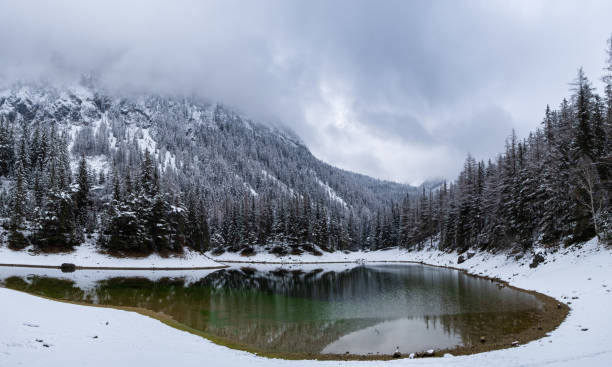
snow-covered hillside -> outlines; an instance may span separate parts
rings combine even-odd
[[[297,216],[310,215],[303,221],[313,232],[316,219],[321,235],[318,241],[328,248],[358,248],[366,240],[365,223],[417,189],[408,185],[382,181],[336,168],[316,159],[298,138],[288,131],[251,120],[219,104],[207,103],[197,99],[152,95],[120,95],[106,91],[88,79],[70,86],[19,84],[0,92],[0,142],[3,165],[0,171],[0,218],[12,232],[10,243],[17,248],[46,241],[67,248],[84,242],[83,230],[114,243],[113,235],[134,224],[132,232],[120,235],[133,239],[113,248],[123,251],[141,237],[135,233],[148,231],[150,239],[164,237],[163,244],[134,245],[130,252],[180,251],[184,245],[199,250],[214,246],[238,250],[252,244],[287,243],[294,241],[314,242],[313,235],[294,225]],[[47,220],[71,216],[59,211],[63,204],[66,211],[75,206],[75,221],[49,224]],[[159,211],[151,217],[165,222],[144,223],[145,212]],[[63,228],[63,232],[50,235],[43,228]],[[121,223],[111,230],[113,216]],[[151,232],[158,226],[164,230],[162,235]],[[147,194],[142,191],[145,186],[151,188]],[[0,242],[9,240],[6,232]],[[193,228],[198,233],[183,233]]]
[[[321,259],[330,261],[363,259],[369,261],[422,261],[429,264],[459,267],[471,273],[501,278],[516,286],[545,293],[570,304],[571,310],[566,320],[545,338],[507,349],[466,356],[373,362],[293,361],[266,358],[216,345],[200,337],[167,326],[156,320],[131,312],[59,303],[10,290],[0,288],[0,297],[5,301],[3,310],[0,314],[0,365],[55,366],[72,364],[94,366],[165,365],[200,366],[208,360],[218,361],[226,366],[347,366],[359,365],[378,366],[388,365],[469,366],[609,366],[612,359],[612,316],[609,311],[612,306],[612,253],[594,241],[582,245],[546,254],[546,261],[535,269],[528,268],[529,258],[518,261],[504,254],[494,255],[480,252],[461,264],[457,264],[458,253],[445,253],[430,249],[411,252],[400,250],[379,251],[346,255],[337,254]],[[300,264],[288,264],[283,266],[300,268]],[[336,268],[345,264],[331,264]]]
[[[75,161],[84,153],[93,170],[107,172],[114,155],[121,146],[138,149],[143,153],[146,149],[153,155],[162,171],[169,170],[178,174],[187,169],[193,175],[201,175],[202,190],[210,191],[214,198],[224,197],[229,191],[235,196],[257,192],[273,192],[286,188],[310,196],[350,205],[360,210],[364,201],[365,209],[372,210],[414,189],[409,186],[380,181],[334,168],[316,159],[293,133],[266,124],[253,121],[219,104],[212,104],[192,98],[167,97],[154,95],[120,96],[105,92],[90,81],[65,87],[25,84],[0,91],[0,117],[18,123],[27,122],[32,132],[38,124],[48,127],[54,124],[69,134],[69,148]],[[278,182],[270,185],[270,177]]]

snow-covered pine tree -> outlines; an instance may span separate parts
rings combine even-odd
[[[15,249],[20,249],[27,246],[27,240],[23,235],[21,231],[24,227],[26,221],[27,209],[27,205],[26,172],[22,164],[21,160],[18,160],[15,175],[14,184],[12,190],[12,207],[11,216],[9,237],[8,239],[9,247]]]
[[[91,185],[87,163],[84,155],[82,155],[79,163],[76,181],[77,187],[76,191],[74,194],[74,199],[75,209],[74,207],[76,221],[80,226],[84,226],[87,221],[87,216],[91,203],[91,199],[90,195]]]
[[[11,125],[9,124],[8,120],[0,117],[0,176],[7,177],[10,173],[13,167],[14,161],[14,147],[15,143]]]
[[[36,246],[43,251],[59,249],[66,250],[71,249],[82,241],[82,236],[77,231],[74,219],[74,202],[70,194],[64,190],[58,188],[50,190],[48,194],[46,204],[42,212],[39,220],[38,229],[33,236],[33,241]]]

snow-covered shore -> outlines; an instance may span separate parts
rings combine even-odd
[[[0,264],[15,264],[35,266],[59,266],[63,263],[72,263],[80,267],[101,268],[134,268],[147,269],[156,268],[160,269],[175,268],[187,269],[192,268],[215,268],[224,267],[224,265],[200,253],[185,249],[185,252],[180,256],[162,257],[156,254],[151,255],[143,258],[119,258],[100,253],[94,245],[87,243],[76,247],[74,251],[67,253],[61,253],[45,254],[35,253],[27,249],[20,251],[14,251],[9,249],[5,246],[0,246]]]
[[[71,365],[88,366],[169,365],[191,366],[212,365],[235,366],[247,364],[252,366],[426,365],[489,366],[540,366],[544,365],[565,366],[612,366],[612,252],[591,241],[581,247],[545,255],[546,261],[534,270],[529,267],[530,258],[517,260],[504,255],[478,254],[461,264],[457,264],[457,253],[448,254],[435,251],[406,252],[398,249],[365,253],[339,254],[327,254],[321,257],[302,256],[301,261],[355,261],[365,259],[369,261],[421,261],[428,264],[450,266],[465,269],[471,273],[501,278],[518,287],[537,291],[571,303],[572,310],[566,320],[547,337],[518,347],[467,356],[428,359],[362,362],[272,360],[217,345],[200,337],[169,327],[158,321],[136,313],[104,308],[89,307],[56,302],[6,289],[0,288],[2,307],[0,314],[0,366],[50,366]],[[255,255],[250,261],[280,260],[269,255]],[[227,254],[215,260],[233,260]],[[294,256],[281,262],[296,262]],[[295,263],[282,266],[300,266]]]

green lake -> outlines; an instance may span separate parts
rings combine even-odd
[[[417,352],[429,349],[447,349],[479,343],[481,335],[517,334],[536,325],[543,305],[533,294],[500,285],[489,280],[474,277],[455,270],[417,264],[387,265],[345,265],[335,264],[284,268],[268,265],[237,267],[206,271],[138,271],[78,270],[72,274],[53,269],[0,268],[0,286],[57,299],[102,305],[139,307],[167,315],[178,322],[201,332],[215,341],[247,350],[288,355],[352,354],[361,355],[392,354],[397,346],[403,352]]]

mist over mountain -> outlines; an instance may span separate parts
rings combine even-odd
[[[350,220],[356,234],[360,224],[417,189],[408,185],[379,180],[336,168],[314,157],[301,140],[290,131],[252,120],[220,104],[204,102],[195,98],[184,98],[147,94],[121,96],[97,86],[95,80],[85,77],[81,82],[68,86],[22,83],[0,92],[0,117],[14,155],[1,174],[24,174],[24,228],[35,231],[44,225],[38,220],[61,207],[52,196],[62,197],[61,192],[73,195],[81,189],[90,189],[84,203],[88,208],[76,225],[90,234],[99,234],[111,202],[148,200],[151,212],[158,205],[164,206],[158,217],[190,211],[193,222],[205,215],[212,228],[212,236],[220,244],[237,244],[244,239],[230,239],[243,219],[236,217],[269,209],[271,217],[286,211],[287,221],[292,214],[299,217],[306,206],[344,227]],[[10,217],[10,186],[5,178],[3,196],[3,216]],[[134,245],[134,251],[157,251],[167,246],[148,245]],[[278,233],[297,232],[290,223],[276,229]],[[139,211],[118,206],[113,215]],[[354,238],[340,247],[356,247],[359,240]],[[198,241],[198,249],[209,248],[207,239]],[[254,237],[270,237],[271,228],[264,234],[250,233]],[[139,221],[151,214],[141,213],[131,221]],[[58,241],[77,244],[78,237]],[[86,177],[79,178],[79,169],[86,171]],[[127,217],[120,226],[126,227],[130,221]],[[142,230],[135,228],[134,237]],[[341,246],[335,241],[331,248]],[[272,227],[275,218],[269,218]],[[26,238],[22,246],[31,241]]]
[[[609,65],[603,77],[607,84],[602,97],[597,92],[581,68],[573,82],[570,98],[562,101],[557,110],[546,106],[543,126],[521,140],[513,131],[501,154],[486,161],[469,156],[455,182],[430,180],[417,187],[379,180],[337,168],[314,157],[304,143],[290,131],[252,120],[220,104],[190,98],[145,94],[122,95],[105,91],[89,78],[69,87],[21,84],[0,92],[0,156],[2,237],[13,248],[32,246],[41,250],[68,249],[88,241],[113,254],[181,252],[185,247],[218,254],[228,251],[249,255],[262,249],[278,254],[384,248],[393,246],[418,247],[436,242],[440,248],[465,251],[469,248],[530,250],[536,243],[580,242],[595,237],[610,241],[610,138],[612,130],[612,79]],[[608,57],[612,63],[612,41],[608,42]]]

